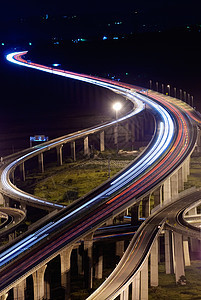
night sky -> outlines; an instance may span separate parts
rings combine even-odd
[[[64,15],[94,13],[120,13],[124,12],[126,13],[137,12],[144,21],[149,22],[153,22],[166,23],[170,26],[176,24],[180,25],[191,23],[196,23],[200,21],[200,11],[199,7],[200,1],[188,1],[176,0],[178,1],[170,0],[161,0],[149,1],[143,0],[133,1],[129,0],[119,1],[106,1],[108,0],[96,1],[87,0],[85,1],[49,1],[45,0],[27,1],[23,0],[19,2],[13,0],[11,1],[4,1],[1,5],[0,15],[1,21],[5,21],[18,18],[42,15],[46,14],[57,15],[61,14]]]

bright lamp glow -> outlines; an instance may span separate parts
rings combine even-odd
[[[122,104],[120,102],[116,102],[113,106],[113,108],[115,111],[119,111],[122,107]]]

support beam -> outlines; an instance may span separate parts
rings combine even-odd
[[[150,260],[150,285],[153,286],[158,286],[158,239],[156,239],[151,249]]]
[[[45,294],[45,291],[44,286],[45,288],[44,281],[44,276],[47,265],[45,265],[39,269],[32,274],[33,278],[34,292],[34,300],[41,300],[43,299]]]
[[[172,232],[168,230],[165,230],[165,237],[164,235],[165,243],[165,264],[166,274],[173,274],[173,257],[172,240]]]
[[[88,137],[87,135],[84,139],[84,156],[88,156],[89,154],[89,148]]]
[[[22,162],[19,167],[20,169],[20,173],[22,181],[25,181],[26,180],[25,171],[25,166],[24,162]]]
[[[140,300],[148,300],[148,258],[147,258],[140,272],[141,280],[140,286],[141,292],[140,290],[141,296]]]
[[[150,216],[150,195],[146,196],[144,199],[143,197],[142,206],[142,217],[145,217],[146,218]]]
[[[13,288],[13,299],[16,300],[24,300],[25,298],[26,281],[26,280],[23,280]]]
[[[38,156],[39,169],[41,173],[44,173],[44,158],[43,153],[39,153]]]
[[[177,172],[170,177],[171,187],[171,198],[176,197],[178,194],[178,172]]]
[[[73,161],[76,161],[76,154],[75,145],[75,141],[74,141],[72,142],[71,143],[71,156],[73,159]]]
[[[56,147],[57,157],[57,162],[60,167],[63,163],[62,155],[62,151],[63,145],[60,145]]]
[[[175,274],[176,282],[178,282],[181,277],[181,276],[185,276],[184,265],[183,245],[182,235],[176,232],[173,232],[174,242],[174,247],[175,265]]]
[[[121,292],[120,296],[120,300],[129,300],[129,287],[128,286]]]
[[[116,244],[116,256],[119,256],[121,258],[123,256],[124,252],[124,240],[120,241],[117,241]]]
[[[66,247],[65,249],[60,252],[61,268],[61,285],[64,290],[65,290],[65,300],[69,300],[70,298],[70,266],[71,266],[70,262],[71,254],[73,247]]]
[[[132,300],[140,300],[140,272],[138,272],[135,276],[132,282]]]
[[[158,206],[158,205],[162,204],[162,186],[160,186],[160,187],[155,190],[154,191],[153,193],[154,197],[154,207]]]
[[[170,178],[167,178],[163,185],[163,195],[164,203],[170,202],[171,200],[171,185]]]
[[[95,266],[95,278],[98,279],[102,279],[103,273],[103,250],[102,245],[99,245],[98,247],[97,260]]]
[[[84,240],[84,267],[85,283],[85,287],[90,289],[92,288],[93,280],[93,234],[89,234]]]
[[[190,266],[191,264],[190,259],[189,248],[189,244],[188,239],[187,237],[183,237],[183,242],[184,258],[184,262],[185,266]]]
[[[104,138],[105,134],[104,131],[101,131],[100,134],[100,152],[103,152],[105,149],[105,145]]]
[[[131,207],[131,225],[134,226],[138,224],[139,222],[139,204],[137,204]]]
[[[178,189],[179,191],[183,191],[184,189],[184,178],[183,174],[182,167],[178,170]]]

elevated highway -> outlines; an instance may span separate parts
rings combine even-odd
[[[21,57],[27,53],[13,54],[11,59],[17,60],[20,64],[48,72],[85,81],[108,88],[125,96],[131,100],[145,103],[155,116],[156,128],[152,141],[143,153],[138,158],[119,174],[90,194],[66,208],[62,208],[57,214],[31,233],[27,233],[17,244],[13,244],[12,249],[6,249],[0,256],[1,269],[0,274],[1,278],[0,289],[2,295],[49,261],[54,257],[59,254],[61,250],[72,245],[78,240],[92,233],[109,219],[117,215],[137,203],[145,196],[151,193],[157,187],[165,184],[166,180],[176,173],[186,161],[194,149],[197,138],[197,126],[195,121],[199,119],[195,111],[188,107],[182,107],[173,103],[160,94],[154,93],[147,94],[139,88],[117,82],[113,82],[90,76],[80,75],[70,72],[55,70],[37,64],[29,63]],[[134,267],[126,271],[126,280],[130,279],[137,270],[144,262],[149,252],[150,247],[164,225],[165,219],[163,214],[159,217],[156,213],[152,218],[153,223],[149,220],[135,237],[133,247],[140,250],[134,260]],[[16,166],[33,155],[37,155],[39,151],[46,151],[45,147],[54,147],[59,143],[66,143],[63,137],[51,143],[33,151],[29,151],[24,155],[4,165],[1,176],[2,192],[11,197],[22,197],[30,202],[30,196],[15,188],[10,181],[10,177]],[[121,280],[118,276],[118,286],[110,287],[108,296],[96,299],[108,299],[121,290],[122,284],[125,280],[125,274],[123,270]],[[163,201],[167,204],[170,196],[164,189]],[[99,127],[88,130],[101,130]],[[119,272],[122,265],[114,272]],[[76,138],[72,134],[69,138]],[[129,117],[134,116],[132,111]],[[104,285],[103,290],[108,292]],[[143,106],[139,104],[140,109]]]

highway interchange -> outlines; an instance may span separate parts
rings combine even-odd
[[[132,118],[136,114],[143,110],[145,105],[154,115],[156,123],[156,130],[151,142],[141,156],[137,159],[118,175],[107,182],[91,194],[85,197],[66,208],[61,207],[58,213],[32,232],[26,233],[16,245],[14,241],[12,248],[5,249],[0,255],[0,263],[2,267],[0,271],[1,280],[0,291],[4,293],[14,286],[20,277],[31,273],[34,268],[43,261],[44,263],[48,261],[57,253],[67,245],[73,244],[78,240],[101,226],[108,219],[118,214],[139,201],[156,187],[163,183],[168,176],[179,168],[182,163],[193,151],[197,137],[197,125],[195,121],[199,121],[199,117],[194,110],[190,109],[185,110],[170,101],[166,101],[165,97],[156,93],[152,93],[147,96],[145,91],[140,88],[112,81],[50,68],[26,61],[24,57],[26,52],[11,54],[7,58],[12,62],[17,62],[21,65],[67,77],[81,80],[107,88],[121,94],[134,103],[135,109],[127,115],[116,121],[121,122],[128,118]],[[125,269],[121,267],[129,257],[124,255],[124,259],[116,269],[116,274],[112,273],[111,277],[115,284],[113,289],[111,283],[109,289],[104,286],[102,296],[95,296],[95,299],[108,299],[117,293],[117,283],[114,279],[117,273],[121,272],[121,281],[118,274],[118,289],[122,289],[122,282],[129,281],[149,252],[150,247],[162,228],[166,218],[162,214],[156,214],[148,221],[143,224],[141,229],[136,234],[126,253],[131,253],[129,260],[133,262],[133,268]],[[10,181],[10,175],[17,166],[31,157],[51,147],[71,141],[79,137],[84,136],[104,128],[96,127],[50,141],[42,147],[26,150],[24,154],[19,153],[14,157],[8,159],[2,167],[1,182],[1,189],[6,195],[30,201],[44,201],[18,190]],[[137,254],[133,256],[132,246],[137,250]],[[113,124],[104,124],[105,128]]]

